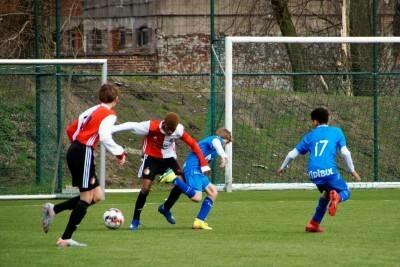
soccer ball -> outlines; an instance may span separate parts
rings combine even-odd
[[[103,215],[103,221],[105,226],[110,229],[116,229],[120,228],[123,224],[124,222],[124,218],[123,214],[120,209],[115,208],[111,208],[107,210],[106,210]]]

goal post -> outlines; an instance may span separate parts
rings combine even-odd
[[[233,111],[240,109],[234,107],[234,79],[235,75],[239,76],[258,77],[264,76],[273,77],[272,81],[279,80],[278,76],[291,76],[312,75],[317,76],[326,87],[328,87],[323,77],[331,75],[340,75],[348,77],[357,77],[357,75],[370,75],[374,81],[374,87],[377,77],[394,74],[389,71],[385,73],[379,70],[379,62],[377,62],[377,55],[372,56],[372,63],[371,69],[361,70],[357,73],[352,72],[347,69],[341,72],[318,71],[298,74],[285,71],[278,73],[271,71],[267,71],[267,73],[259,73],[252,71],[252,73],[234,73],[235,48],[234,44],[263,44],[267,46],[270,44],[339,44],[370,45],[395,44],[400,43],[400,37],[262,37],[240,36],[229,36],[224,39],[225,44],[224,48],[225,66],[221,71],[224,77],[224,87],[225,101],[224,105],[225,119],[225,127],[230,130],[233,134],[235,142],[240,142],[236,137]],[[297,183],[295,182],[287,183],[283,182],[263,183],[236,183],[234,167],[235,159],[235,154],[233,150],[234,143],[226,146],[226,152],[229,158],[228,163],[225,168],[225,178],[224,185],[220,184],[221,188],[228,192],[236,190],[287,189],[305,189],[310,188],[310,184],[306,182]],[[376,89],[371,99],[373,103],[372,107],[374,115],[372,136],[374,143],[372,159],[375,176],[382,175],[377,169],[377,163],[380,159],[378,154],[379,146],[378,132],[379,133],[384,131],[377,127],[378,121],[378,95],[379,89]],[[350,183],[350,187],[357,188],[396,188],[400,187],[400,177],[392,177],[387,181],[377,182],[372,177],[373,173],[363,174],[368,175],[367,182],[357,183]],[[393,93],[394,97],[390,101],[395,106],[400,103],[398,93]],[[253,168],[262,168],[267,169],[280,167],[278,165],[274,166],[266,166],[258,164],[253,164]],[[280,147],[280,156],[282,161],[288,151],[286,147]],[[352,96],[354,101],[354,105],[365,100],[361,97]],[[296,96],[293,98],[304,98],[300,102],[310,97],[305,93],[300,96]],[[252,105],[259,105],[262,107],[263,103],[253,99]],[[253,63],[258,59],[249,56],[242,58],[251,59]],[[317,100],[317,104],[327,104],[322,100]],[[305,168],[305,164],[296,162],[303,168]],[[248,62],[239,62],[238,65],[244,65]],[[237,163],[237,168],[241,167],[241,163]],[[374,46],[372,54],[377,51]],[[263,92],[262,97],[266,94],[272,94]],[[311,110],[307,110],[306,117]],[[360,116],[364,115],[360,109]],[[292,143],[293,148],[297,140]],[[254,85],[251,89],[257,90]],[[360,119],[369,119],[362,116]],[[357,170],[357,160],[355,160],[356,168]],[[277,54],[283,54],[280,50]],[[277,61],[282,60],[282,58],[278,58]],[[272,53],[266,56],[273,56]],[[393,77],[397,80],[397,75]],[[341,95],[338,99],[343,99]],[[394,130],[399,130],[398,126]],[[394,120],[393,125],[397,124]],[[387,53],[390,56],[392,52]],[[261,87],[266,88],[263,84]],[[345,123],[341,121],[338,123]]]
[[[37,123],[31,126],[36,128],[36,148],[32,147],[31,141],[23,140],[22,149],[35,150],[37,155],[28,155],[29,159],[34,157],[36,162],[28,165],[34,165],[45,170],[43,171],[36,169],[36,179],[32,177],[35,171],[28,169],[24,172],[19,172],[13,168],[18,168],[17,163],[13,164],[5,163],[0,166],[0,178],[4,181],[0,190],[0,199],[30,199],[35,198],[39,199],[60,197],[68,195],[61,192],[55,192],[55,185],[49,186],[42,183],[55,183],[58,169],[58,161],[65,155],[61,148],[64,136],[62,121],[67,118],[65,113],[70,111],[58,108],[62,101],[65,108],[67,100],[62,98],[55,89],[60,83],[54,81],[63,77],[70,91],[72,84],[87,83],[94,86],[87,99],[97,99],[97,92],[100,85],[107,83],[107,59],[0,59],[0,70],[3,86],[9,90],[3,89],[2,97],[11,98],[9,91],[14,90],[23,98],[28,94],[31,100],[18,100],[13,106],[18,109],[25,106],[36,106],[36,117],[31,118]],[[106,154],[105,147],[100,145],[99,176],[100,184],[104,193],[105,187],[106,165]],[[38,88],[38,83],[30,82],[30,77],[39,77],[47,80],[39,84],[43,88]],[[18,181],[11,182],[12,178],[26,184],[19,193]],[[7,143],[6,136],[1,136],[7,147],[12,147],[13,143]],[[58,140],[54,128],[61,129],[61,136]],[[41,149],[48,143],[55,144],[47,150]],[[31,135],[34,130],[30,128],[26,128],[27,135]],[[47,136],[42,140],[41,128],[46,132]],[[54,69],[63,66],[69,69],[61,71]],[[100,71],[93,70],[94,66],[100,66]],[[15,153],[17,158],[18,149],[14,150],[8,153]],[[15,123],[24,124],[28,122],[15,121]],[[25,132],[22,132],[20,139],[24,138]],[[96,77],[100,77],[96,86]],[[75,94],[83,93],[82,89]],[[80,75],[86,77],[80,80]],[[36,104],[29,102],[36,100]],[[13,116],[24,115],[20,113]],[[35,93],[29,95],[29,91]],[[44,105],[48,106],[41,110]],[[5,156],[0,154],[1,159]],[[42,161],[44,166],[40,166]],[[17,177],[8,177],[13,175]],[[39,97],[44,99],[36,99]],[[47,177],[40,177],[42,175]]]

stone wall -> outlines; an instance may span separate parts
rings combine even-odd
[[[177,36],[163,36],[158,38],[157,47],[158,71],[162,73],[200,73],[209,72],[209,65],[210,43],[209,35],[198,33],[200,34],[192,34]]]

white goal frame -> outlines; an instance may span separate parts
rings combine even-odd
[[[107,59],[0,59],[0,65],[101,65],[101,84],[107,83],[107,76],[108,70]],[[100,166],[99,179],[100,185],[103,191],[103,198],[105,195],[105,187],[106,165],[106,150],[104,146],[100,144]],[[39,194],[35,195],[0,195],[0,200],[3,199],[50,199],[54,198],[63,197],[63,194]]]
[[[233,58],[233,44],[238,43],[369,43],[373,44],[382,43],[400,43],[400,37],[273,37],[237,36],[230,36],[225,38],[225,127],[232,132],[233,120],[232,106],[233,100],[232,84],[233,74],[233,66],[232,62]],[[261,190],[284,189],[309,189],[314,188],[311,183],[276,183],[242,184],[233,184],[232,165],[233,153],[231,144],[226,145],[226,152],[228,156],[228,162],[225,168],[225,185],[219,185],[219,189],[229,192],[233,190]],[[400,188],[400,182],[362,182],[360,183],[349,183],[350,188]]]

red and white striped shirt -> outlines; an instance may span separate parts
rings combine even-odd
[[[193,138],[184,130],[184,126],[182,124],[178,124],[174,132],[170,135],[168,135],[163,131],[162,126],[163,121],[159,120],[149,120],[151,121],[135,122],[128,122],[118,125],[113,125],[112,133],[123,131],[130,131],[136,134],[145,136],[142,149],[144,154],[157,158],[177,158],[175,146],[176,140],[180,139],[186,143],[196,155],[199,159],[203,171],[207,171],[210,170],[207,162],[198,145],[197,141]]]
[[[110,107],[105,104],[99,104],[88,109],[79,115],[78,120],[73,121],[67,128],[67,134],[71,142],[76,140],[80,143],[84,145],[91,146],[94,150],[96,147],[99,140],[106,148],[109,151],[114,155],[120,155],[124,153],[124,149],[120,145],[116,144],[112,138],[111,129],[117,119],[116,114]]]

